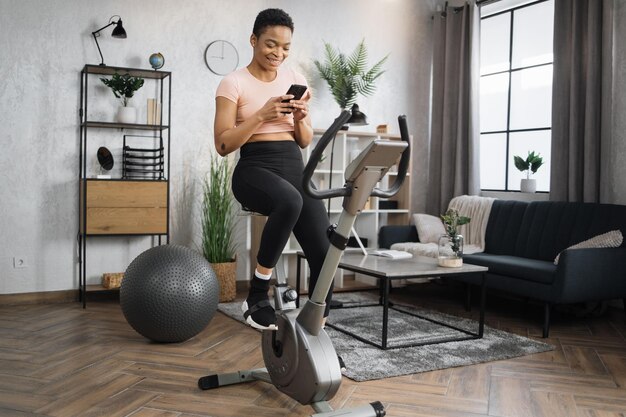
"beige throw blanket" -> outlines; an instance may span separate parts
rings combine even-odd
[[[460,215],[468,217],[471,219],[470,223],[459,227],[458,231],[464,238],[464,253],[469,254],[483,252],[485,248],[485,241],[486,229],[492,205],[495,198],[464,195],[453,198],[449,204],[449,209],[454,209],[458,211]]]
[[[459,227],[459,234],[463,235],[464,239],[464,253],[469,254],[483,252],[485,247],[485,237],[487,224],[493,202],[496,198],[464,195],[453,198],[447,208],[457,210],[460,215],[470,217],[470,223]],[[392,245],[391,249],[407,251],[416,256],[438,257],[438,245],[434,243],[408,242],[397,243]]]

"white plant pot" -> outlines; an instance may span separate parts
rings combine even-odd
[[[117,122],[122,123],[132,124],[136,123],[137,117],[137,109],[133,107],[127,106],[126,107],[122,106],[123,107],[119,107],[117,115]]]
[[[521,192],[526,193],[535,193],[536,191],[536,179],[521,179],[521,183],[520,188]]]

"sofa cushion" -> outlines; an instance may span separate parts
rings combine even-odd
[[[623,236],[620,230],[615,230],[599,235],[571,246],[565,249],[566,250],[574,249],[597,248],[613,248],[620,247],[623,242]],[[554,263],[556,266],[559,262],[559,259],[562,252],[560,252],[555,258]]]
[[[621,229],[626,230],[626,206],[603,204],[563,202],[534,202],[529,204],[522,222],[514,255],[523,257],[553,261],[557,254],[566,248],[572,245],[611,230]]]
[[[419,241],[423,243],[438,243],[441,235],[446,234],[446,231],[442,220],[438,217],[421,213],[415,213],[413,217],[416,229],[419,237]]]
[[[528,205],[527,202],[508,200],[495,200],[492,206],[487,226],[485,240],[485,252],[498,255],[513,255],[523,217]]]
[[[478,254],[466,255],[463,258],[465,263],[485,266],[489,268],[489,273],[493,274],[509,276],[524,280],[546,284],[551,284],[554,280],[557,268],[552,262],[507,255],[496,255],[484,253],[476,253]]]

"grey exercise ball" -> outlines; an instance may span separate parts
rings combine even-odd
[[[220,292],[219,283],[211,266],[201,254],[186,247],[174,245],[163,245],[151,248],[141,254],[131,262],[124,275],[120,290],[120,302],[123,313],[129,324],[139,333],[149,339],[158,342],[182,342],[196,335],[206,327],[216,312]]]

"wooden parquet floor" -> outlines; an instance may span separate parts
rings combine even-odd
[[[197,389],[197,379],[203,375],[262,366],[259,333],[219,313],[201,334],[182,344],[154,344],[139,335],[126,323],[117,300],[89,301],[86,311],[78,303],[0,307],[0,417],[51,416],[63,417],[86,416],[181,417],[200,416],[271,417],[311,415],[312,409],[290,399],[269,385],[259,382],[206,391]],[[554,351],[519,358],[381,380],[357,383],[345,378],[331,405],[336,408],[362,405],[377,399],[385,404],[388,417],[469,417],[490,416],[513,417],[626,417],[626,316],[623,310],[611,308],[600,318],[577,318],[570,314],[557,313],[548,342],[556,346]],[[540,338],[542,306],[500,297],[489,297],[487,313],[487,325],[523,335]],[[393,291],[402,301],[458,315],[473,316],[477,311],[465,312],[462,307],[463,291],[451,285],[427,284]]]

